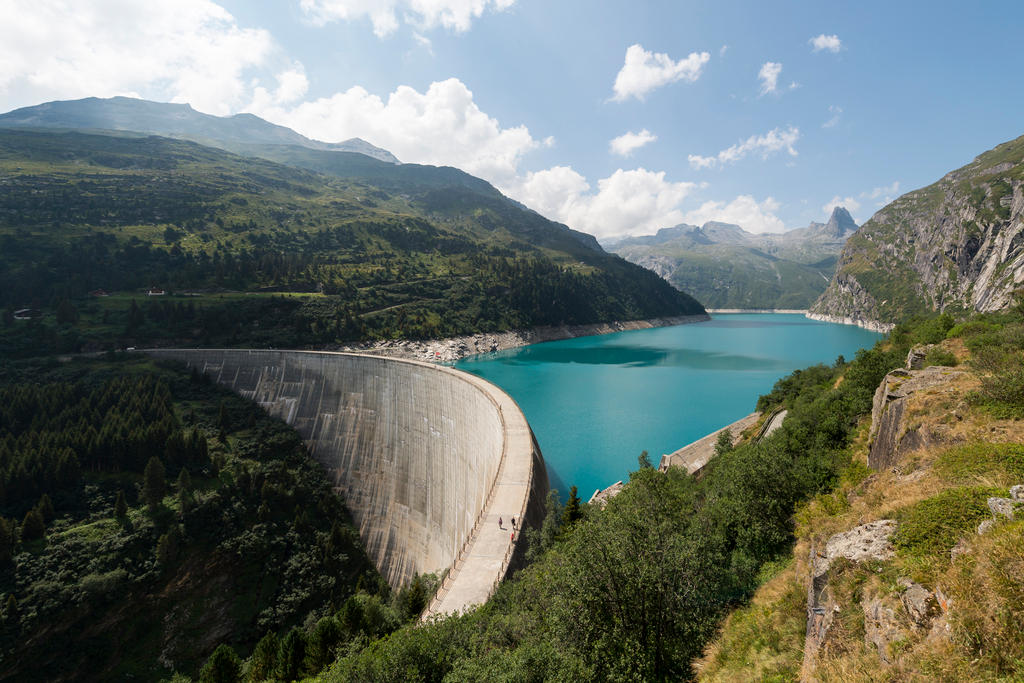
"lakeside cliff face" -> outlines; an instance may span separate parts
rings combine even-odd
[[[849,238],[841,254],[833,280],[811,309],[813,315],[845,320],[866,326],[885,327],[915,314],[934,312],[994,311],[1007,307],[1014,291],[1024,282],[1024,136],[990,150],[930,186],[905,194],[879,211]]]

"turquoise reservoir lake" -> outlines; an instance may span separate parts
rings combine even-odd
[[[794,370],[818,363],[832,364],[839,354],[851,359],[858,349],[872,346],[881,335],[857,327],[814,321],[797,314],[721,314],[706,322],[672,327],[631,331],[543,343],[461,359],[454,366],[496,383],[518,402],[533,429],[546,461],[552,485],[564,495],[572,484],[586,501],[595,490],[627,478],[628,472],[637,469],[637,457],[645,449],[656,466],[662,453],[669,453],[754,411],[758,396],[769,391],[777,380]]]

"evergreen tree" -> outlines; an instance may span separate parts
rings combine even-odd
[[[199,678],[200,683],[236,683],[240,679],[242,664],[240,659],[233,649],[225,644],[221,644],[215,650],[201,670]]]
[[[306,640],[305,633],[300,629],[294,626],[281,642],[278,658],[278,677],[285,681],[292,681],[301,677],[303,671],[306,651]]]
[[[27,512],[24,518],[21,529],[21,539],[24,541],[31,541],[45,537],[45,524],[42,516],[37,509],[32,509]]]
[[[256,682],[271,680],[275,677],[278,667],[278,657],[280,645],[279,639],[274,632],[268,631],[266,635],[257,643],[250,660],[249,679]]]
[[[158,562],[162,565],[168,565],[176,558],[180,544],[180,533],[176,524],[167,532],[161,535],[158,541],[156,551]]]
[[[56,319],[59,324],[72,324],[77,322],[79,317],[78,311],[72,303],[67,299],[62,299],[58,305],[56,311]]]
[[[179,474],[176,484],[178,498],[181,512],[184,514],[191,506],[193,501],[192,490],[193,492],[191,478],[186,468],[182,468]]]
[[[55,511],[50,496],[44,492],[37,505],[36,508],[40,513],[45,523],[51,522],[55,516]]]
[[[13,593],[9,594],[5,604],[5,618],[9,621],[15,622],[19,620],[19,610],[17,601]]]
[[[332,616],[320,618],[311,635],[309,646],[309,658],[313,671],[321,670],[334,661],[336,648],[343,638],[340,622]]]
[[[144,482],[143,495],[144,499],[151,511],[155,511],[158,506],[162,503],[166,490],[165,470],[163,465],[159,458],[153,456],[149,460],[145,468],[144,475]]]
[[[5,519],[0,516],[0,568],[7,566],[12,560],[14,551],[15,541],[12,525]]]
[[[574,484],[570,489],[569,498],[563,510],[562,519],[562,530],[567,529],[569,526],[582,517],[581,502],[577,492],[577,488]]]
[[[114,506],[114,514],[115,518],[121,521],[126,520],[128,509],[123,489],[119,490],[117,496]]]

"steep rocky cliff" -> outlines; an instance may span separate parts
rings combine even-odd
[[[948,174],[933,185],[905,194],[879,211],[847,240],[831,283],[811,309],[815,316],[884,327],[914,314],[932,311],[994,311],[1009,305],[1013,291],[1024,283],[1024,135],[984,153],[969,164]]]

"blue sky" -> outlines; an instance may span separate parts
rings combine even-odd
[[[683,221],[727,220],[755,231],[782,231],[825,219],[830,205],[844,203],[861,223],[887,200],[929,183],[997,144],[1024,134],[1024,2],[604,2],[568,0],[220,0],[98,0],[68,4],[54,0],[0,0],[0,110],[56,99],[127,94],[165,101],[191,102],[198,110],[224,115],[248,110],[321,140],[339,140],[357,136],[390,150],[404,161],[455,165],[489,180],[509,194],[552,218],[601,237],[646,233]]]

